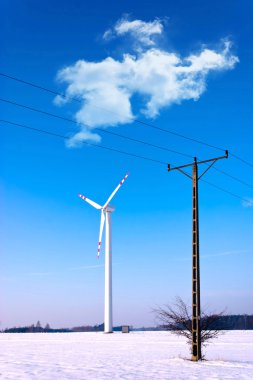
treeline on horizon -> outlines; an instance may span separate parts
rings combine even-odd
[[[51,328],[49,324],[47,323],[44,328],[41,325],[39,320],[36,325],[32,324],[31,326],[6,328],[0,332],[5,333],[53,333],[76,332],[97,332],[104,331],[104,324],[100,324],[92,326],[81,326],[70,328]],[[225,315],[220,317],[218,321],[212,326],[212,329],[225,330],[253,330],[253,315]],[[163,330],[160,326],[154,327],[148,327],[134,328],[130,326],[130,331],[159,331]],[[113,328],[114,331],[121,331],[123,326],[118,326]]]

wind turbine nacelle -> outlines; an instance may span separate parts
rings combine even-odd
[[[114,212],[115,211],[115,207],[110,205],[108,205],[105,209],[106,212]]]

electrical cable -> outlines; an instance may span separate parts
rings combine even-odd
[[[225,150],[219,147],[205,142],[200,140],[196,139],[190,137],[171,130],[158,127],[150,123],[142,121],[138,119],[134,118],[129,118],[129,120],[131,120],[139,124],[147,126],[151,128],[159,130],[163,132],[171,134],[190,141],[216,149],[221,151]],[[25,81],[16,77],[5,74],[0,72],[1,77],[2,76],[16,81],[39,89],[62,97],[68,100],[72,100],[78,102],[78,103],[82,103],[83,102],[79,99],[71,96],[67,96],[58,92],[54,91],[42,86],[35,84],[31,82]],[[102,107],[94,106],[95,107],[111,113],[116,114],[115,112],[110,111],[103,108]]]
[[[217,149],[218,150],[224,151],[225,150],[217,146],[207,143],[201,140],[195,139],[185,135],[177,133],[177,132],[170,130],[158,127],[150,123],[145,122],[135,118],[133,118],[129,120],[131,120],[137,123],[156,129],[164,132],[169,133],[182,138],[213,148]],[[58,92],[28,81],[23,80],[14,76],[13,76],[3,73],[0,72],[1,76],[33,87],[47,92],[56,95],[60,96],[68,100],[72,100],[78,102],[78,103],[82,103],[83,102],[79,99],[75,97],[67,96]],[[232,156],[243,163],[253,168],[253,164],[246,160],[238,156],[233,153],[232,154],[230,149],[230,156]],[[116,113],[105,109],[101,107],[96,106],[94,107],[102,109],[108,112],[116,114]]]
[[[253,164],[248,161],[245,160],[241,158],[233,153],[229,152],[231,153],[229,154],[238,160],[249,166],[253,168]]]
[[[249,200],[238,195],[222,188],[212,183],[201,178],[200,180],[203,182],[204,182],[213,187],[214,187],[219,190],[230,195],[243,201],[246,203],[247,203],[252,206],[253,206],[253,201]]]
[[[164,147],[149,143],[142,140],[137,139],[124,135],[122,135],[118,133],[110,131],[100,128],[94,128],[97,130],[103,133],[104,133],[116,136],[122,138],[149,146],[172,153],[187,157],[194,158],[191,155],[181,152]],[[82,125],[89,128],[91,127],[89,125],[84,123],[80,123],[72,119],[71,119],[42,110],[12,101],[6,99],[0,98],[0,101],[4,102],[23,108],[39,113],[41,113],[51,117],[57,118],[65,121],[70,122],[76,125]]]
[[[127,136],[119,134],[115,132],[105,130],[100,128],[95,128],[103,133],[104,133],[112,135],[132,141],[156,148],[176,154],[187,157],[193,158],[192,156],[185,153],[166,148],[137,139]],[[83,123],[79,123],[72,119],[71,119],[42,110],[35,108],[22,104],[12,101],[6,99],[0,98],[0,101],[4,102],[23,108],[39,113],[45,114],[45,115],[59,119],[78,125],[88,126],[89,128],[89,125]],[[253,188],[253,186],[242,180],[225,172],[220,169],[213,167],[213,169],[232,179],[245,185],[251,188]]]
[[[142,156],[123,151],[116,149],[97,144],[90,143],[82,141],[83,144],[87,145],[104,149],[118,153],[142,159],[167,166],[167,163],[162,161],[157,160]],[[0,123],[1,122],[7,123],[14,126],[23,128],[34,131],[40,133],[46,134],[50,136],[57,137],[67,140],[71,139],[70,138],[70,137],[58,134],[51,132],[38,128],[27,126],[22,124],[16,123],[9,121],[0,119]],[[210,182],[203,179],[201,179],[203,183],[204,182],[216,188],[221,191],[226,193],[249,204],[249,205],[253,205],[253,201],[248,200],[240,196],[222,188]]]
[[[157,163],[165,165],[167,165],[167,162],[165,162],[153,159],[143,156],[134,154],[120,150],[114,148],[110,148],[103,145],[90,143],[83,141],[81,141],[81,143],[89,146],[98,147],[104,149],[113,151],[119,153],[137,158],[139,158]],[[71,137],[58,134],[51,132],[38,128],[32,127],[25,125],[1,119],[0,118],[0,122],[2,122],[10,124],[14,126],[23,128],[27,129],[52,136],[61,138],[66,140],[70,140],[72,138]]]
[[[222,170],[215,167],[212,167],[212,169],[217,171],[218,172],[219,172],[228,177],[240,183],[241,183],[250,188],[253,188],[253,185],[250,184],[230,174]]]

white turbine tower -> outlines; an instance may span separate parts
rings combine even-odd
[[[125,176],[109,197],[103,207],[95,202],[80,194],[77,195],[95,208],[101,210],[100,230],[99,234],[98,251],[97,255],[100,256],[101,246],[104,224],[104,222],[106,226],[105,233],[105,289],[104,314],[104,333],[112,333],[113,326],[112,325],[112,256],[111,233],[111,213],[116,209],[109,204],[109,203],[124,182],[129,174],[126,174]]]

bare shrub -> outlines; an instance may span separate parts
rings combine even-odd
[[[185,337],[187,342],[190,346],[192,351],[192,317],[191,308],[179,297],[177,297],[172,305],[168,304],[163,307],[158,308],[153,310],[155,314],[161,328],[168,331],[176,335]],[[200,326],[201,346],[204,346],[223,332],[219,327],[219,323],[224,313],[223,311],[219,313],[209,313],[205,311],[202,311],[201,314]],[[203,354],[202,357],[203,360]]]

